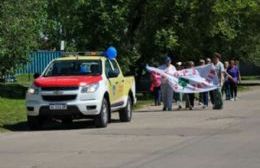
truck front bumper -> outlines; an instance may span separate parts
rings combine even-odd
[[[70,102],[71,101],[57,102],[47,102],[40,100],[39,101],[35,100],[28,100],[26,104],[27,110],[27,115],[30,116],[53,116],[72,115],[76,115],[91,116],[98,115],[100,111],[101,107],[101,101],[97,100],[78,101],[74,101]],[[59,104],[66,105],[67,108],[62,110],[54,110],[50,109],[50,105],[56,105],[54,104],[61,105]]]

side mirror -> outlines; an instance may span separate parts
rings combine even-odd
[[[39,73],[35,73],[33,76],[34,79],[36,79],[41,76],[40,75]]]
[[[108,78],[114,78],[118,76],[119,75],[119,71],[115,70],[116,71],[109,71],[108,76]]]

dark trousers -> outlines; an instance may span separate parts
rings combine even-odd
[[[206,92],[203,92],[199,94],[199,97],[200,101],[204,104],[202,105],[208,106],[208,94],[210,93]]]
[[[230,100],[231,96],[230,86],[230,82],[226,81],[225,80],[224,85],[222,88],[222,96],[224,92],[225,94],[225,98],[226,100]]]
[[[237,83],[233,82],[231,82],[230,85],[230,92],[231,98],[236,98],[237,96]]]
[[[210,100],[213,106],[214,104],[214,90],[209,92]]]
[[[190,93],[186,94],[186,107],[194,107],[195,94],[193,93]]]
[[[153,90],[154,98],[154,102],[156,106],[161,104],[161,87],[154,87],[154,92]]]
[[[221,90],[220,88],[215,90],[210,91],[210,96],[211,102],[213,106],[213,109],[222,109],[223,107],[223,102],[222,97]]]

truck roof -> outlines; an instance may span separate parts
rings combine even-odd
[[[106,57],[102,56],[89,56],[85,55],[87,56],[77,55],[67,55],[69,56],[61,57],[54,60],[106,60]]]

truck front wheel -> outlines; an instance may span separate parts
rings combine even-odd
[[[119,111],[119,117],[121,122],[130,122],[132,117],[132,99],[129,97],[128,96],[127,103],[126,107]]]
[[[99,114],[95,119],[95,126],[99,128],[103,128],[108,126],[107,125],[109,118],[109,109],[108,102],[106,98],[104,98],[102,102],[102,106]]]

